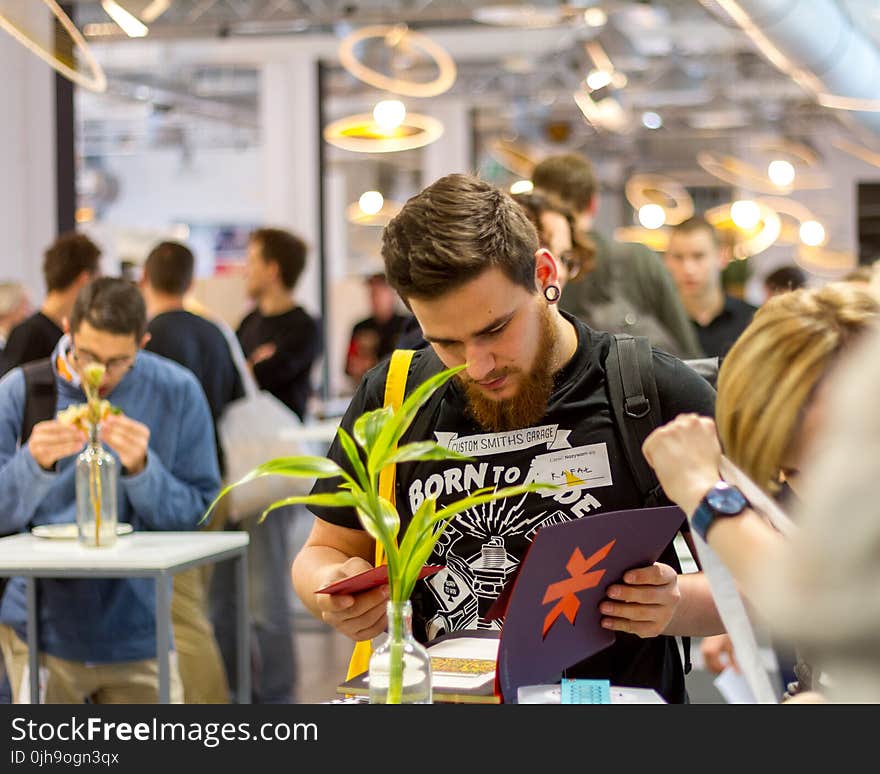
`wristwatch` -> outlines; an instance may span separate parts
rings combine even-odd
[[[708,530],[717,518],[736,516],[743,512],[750,504],[741,491],[720,479],[701,500],[690,521],[692,529],[705,541]]]

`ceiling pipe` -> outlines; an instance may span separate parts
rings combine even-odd
[[[846,110],[864,126],[876,134],[880,134],[880,83],[876,75],[880,70],[880,52],[871,40],[858,28],[835,0],[701,0],[706,7],[716,12],[719,7],[744,30],[758,48],[776,67],[790,76],[826,107]]]

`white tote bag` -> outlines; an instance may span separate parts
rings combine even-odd
[[[259,388],[246,363],[241,347],[234,337],[227,336],[233,357],[242,379],[245,395],[227,406],[220,418],[217,427],[219,440],[224,454],[226,470],[224,484],[237,481],[255,467],[273,458],[304,454],[297,438],[303,427],[301,420],[291,409],[269,392]],[[249,516],[259,514],[272,503],[290,496],[307,494],[313,484],[313,480],[280,476],[265,476],[233,489],[225,497],[230,521],[237,522]]]

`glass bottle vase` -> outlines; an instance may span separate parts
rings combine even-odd
[[[410,600],[401,602],[388,601],[386,610],[387,620],[387,630],[384,641],[375,648],[369,662],[369,703],[374,704],[432,704],[432,680],[430,656],[427,651],[414,637],[412,631],[412,609]]]
[[[76,493],[77,509],[76,514],[79,543],[84,546],[105,548],[113,546],[117,538],[117,462],[102,445],[98,436],[98,430],[95,426],[90,432],[88,445],[78,456],[76,462]]]

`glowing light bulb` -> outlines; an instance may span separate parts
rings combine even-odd
[[[770,162],[768,166],[767,173],[769,178],[774,185],[781,187],[789,187],[795,178],[795,170],[793,166],[790,162],[781,159],[777,159]]]
[[[587,75],[586,82],[589,88],[594,91],[602,88],[608,85],[612,82],[612,74],[606,71],[594,69]]]
[[[801,241],[806,245],[812,247],[820,246],[825,242],[826,234],[825,230],[821,223],[815,220],[807,220],[800,225],[799,234]]]
[[[761,220],[761,210],[756,202],[749,200],[738,200],[732,204],[730,214],[735,225],[739,228],[745,230],[750,230],[755,228]]]
[[[584,20],[587,25],[591,27],[603,27],[607,22],[607,14],[602,8],[589,8],[584,11]]]
[[[643,125],[647,128],[652,130],[661,128],[663,124],[662,118],[658,113],[651,111],[647,111],[642,114],[641,119]]]
[[[534,185],[532,181],[523,179],[515,182],[510,186],[510,194],[516,194],[527,193],[533,191]]]
[[[375,105],[373,112],[373,118],[376,124],[384,131],[388,132],[392,131],[400,126],[406,118],[406,109],[403,103],[398,100],[382,100]]]
[[[638,219],[642,226],[648,229],[657,229],[663,226],[666,221],[666,213],[664,209],[661,205],[653,203],[648,203],[639,208],[638,213]]]
[[[361,211],[366,215],[374,215],[381,211],[384,204],[384,196],[378,191],[366,191],[360,196],[358,204]]]

